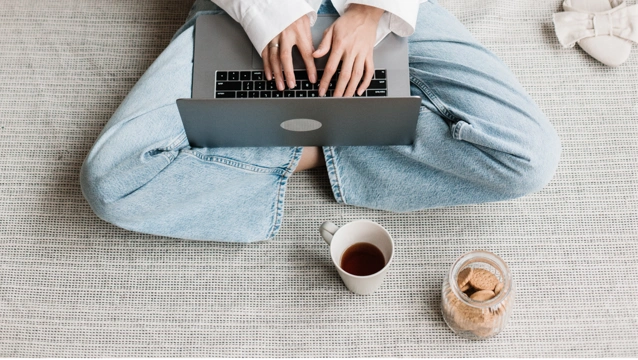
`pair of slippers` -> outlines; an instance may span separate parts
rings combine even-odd
[[[627,6],[624,0],[565,0],[563,4],[563,12],[554,14],[554,22],[556,33],[560,43],[566,48],[572,48],[576,42],[586,52],[594,58],[604,64],[610,66],[619,66],[628,59],[631,51],[632,43],[638,43],[638,5]]]

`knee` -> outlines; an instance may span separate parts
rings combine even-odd
[[[530,139],[531,146],[526,159],[516,159],[517,166],[510,166],[509,176],[506,181],[507,192],[509,192],[509,197],[514,198],[520,197],[537,192],[544,188],[552,179],[557,169],[560,157],[561,151],[560,139],[554,129],[550,126],[546,130]]]
[[[131,175],[126,172],[108,168],[97,158],[89,156],[84,162],[80,171],[80,184],[82,193],[95,215],[104,221],[124,229],[146,233],[152,233],[152,227],[146,228],[144,223],[160,216],[161,207],[146,198],[139,202],[139,189],[131,189]]]
[[[91,208],[98,217],[108,222],[124,228],[128,228],[127,224],[136,216],[143,213],[142,209],[138,208],[139,214],[129,205],[131,196],[139,196],[139,190],[149,183],[166,162],[161,159],[153,159],[154,156],[145,154],[140,156],[146,158],[143,162],[133,161],[138,159],[134,156],[119,158],[117,164],[109,157],[110,153],[95,146],[83,163],[80,172],[80,185],[82,193]]]
[[[105,141],[99,139],[87,156],[81,167],[79,177],[82,194],[96,215],[103,220],[121,227],[120,221],[127,216],[122,216],[120,206],[121,201],[134,192],[136,184],[135,179],[136,173],[146,173],[145,169],[130,160],[136,156],[116,156],[109,147],[99,146]]]
[[[110,223],[116,223],[116,219],[114,217],[114,212],[110,210],[111,206],[112,200],[107,187],[105,184],[104,178],[100,176],[98,170],[99,166],[89,157],[85,161],[82,166],[80,172],[80,185],[83,196],[89,204],[91,208],[98,217]]]

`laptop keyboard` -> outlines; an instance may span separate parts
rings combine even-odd
[[[318,97],[319,81],[315,84],[311,83],[305,70],[299,70],[295,71],[296,86],[294,89],[287,89],[283,91],[278,91],[274,80],[266,81],[263,71],[216,71],[215,98],[309,98]],[[371,82],[368,88],[360,97],[370,97],[387,96],[387,82],[385,69],[377,69]],[[337,72],[333,77],[329,85],[326,96],[331,97],[335,88],[339,72]],[[324,71],[318,71],[318,78],[321,79]]]

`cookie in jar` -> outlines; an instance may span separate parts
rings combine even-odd
[[[491,252],[483,251],[474,251],[461,256],[452,266],[443,283],[441,307],[443,317],[450,329],[460,336],[474,340],[480,340],[492,337],[501,332],[507,324],[514,301],[514,283],[508,266],[501,258]]]

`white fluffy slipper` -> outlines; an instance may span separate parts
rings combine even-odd
[[[627,6],[624,0],[565,0],[563,4],[564,12],[554,14],[554,22],[557,36],[561,44],[565,47],[573,47],[576,42],[587,53],[602,63],[609,66],[619,66],[627,60],[631,52],[632,42],[638,42],[638,5]]]

